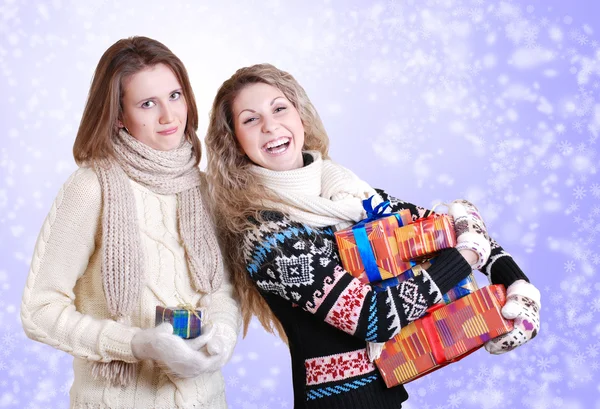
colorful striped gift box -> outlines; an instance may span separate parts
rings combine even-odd
[[[431,255],[440,250],[456,246],[456,239],[453,220],[451,216],[440,214],[435,214],[426,218],[419,219],[414,222],[398,228],[394,231],[397,242],[400,258],[404,261],[417,260],[427,255]]]
[[[399,334],[386,343],[380,357],[375,362],[388,387],[407,383],[443,366],[455,362],[480,348],[487,341],[513,330],[513,322],[502,318],[501,309],[507,299],[503,285],[490,285],[447,305],[439,304],[431,308],[425,316],[404,327]]]
[[[173,334],[185,339],[190,339],[198,337],[201,333],[201,311],[182,308],[180,307],[168,307],[156,306],[155,323],[156,326],[164,322],[170,322],[173,326]]]
[[[395,236],[395,231],[398,227],[412,222],[412,217],[409,210],[403,210],[397,213],[353,226],[349,228],[335,232],[340,257],[343,267],[352,275],[365,283],[379,281],[398,276],[412,267],[416,263],[408,261],[404,261],[400,258]],[[366,264],[364,259],[365,253],[368,258]]]

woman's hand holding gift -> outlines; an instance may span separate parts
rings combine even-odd
[[[221,367],[216,365],[222,360],[220,356],[212,356],[201,349],[211,340],[215,333],[214,329],[208,329],[199,337],[189,340],[185,340],[173,334],[173,326],[169,323],[164,323],[154,328],[142,329],[135,334],[131,342],[132,351],[135,357],[140,360],[151,359],[157,363],[171,374],[181,378],[194,378],[202,373],[215,371]]]
[[[502,310],[502,315],[507,319],[514,320],[514,329],[508,333],[488,341],[485,345],[485,349],[492,354],[501,354],[510,351],[519,346],[524,344],[535,337],[539,331],[540,327],[540,317],[539,313],[541,306],[539,290],[530,283],[524,280],[517,280],[507,288],[507,301]]]

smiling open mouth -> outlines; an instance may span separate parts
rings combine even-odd
[[[263,151],[273,154],[277,154],[282,153],[287,150],[291,142],[291,138],[287,137],[282,137],[275,140],[269,142],[262,147]]]

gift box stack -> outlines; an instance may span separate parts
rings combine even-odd
[[[449,215],[437,214],[414,221],[409,210],[405,209],[393,214],[382,214],[372,210],[368,201],[364,204],[369,217],[361,222],[349,228],[336,232],[335,235],[342,264],[347,271],[364,283],[370,283],[378,292],[421,273],[421,269],[425,269],[435,261],[435,253],[443,249],[456,246],[456,240],[453,221]],[[445,301],[449,302],[478,289],[474,277],[470,276],[445,295]]]
[[[375,283],[395,277],[402,279],[403,273],[408,272],[416,264],[414,261],[401,259],[395,232],[397,228],[412,223],[412,217],[409,210],[404,210],[398,213],[377,218],[367,219],[350,228],[335,232],[336,239],[342,264],[347,271],[364,283]]]
[[[505,302],[506,293],[502,285],[490,285],[465,296],[447,305],[440,304],[431,308],[427,315],[406,326],[391,340],[386,342],[381,355],[375,362],[385,382],[388,387],[407,383],[444,366],[463,358],[481,347],[486,341],[509,332],[514,328],[512,322],[503,318],[500,311]]]
[[[188,306],[168,307],[156,306],[155,321],[155,325],[157,326],[164,322],[168,322],[172,324],[173,328],[173,334],[185,339],[190,339],[198,337],[201,333],[201,310],[196,310]]]
[[[431,308],[425,316],[403,328],[395,338],[385,343],[381,357],[375,361],[388,387],[408,382],[434,370],[462,358],[482,346],[485,341],[512,330],[512,322],[505,320],[500,311],[506,299],[503,286],[490,286],[479,290],[475,279],[472,274],[443,296],[444,302]],[[401,282],[417,275],[434,263],[436,252],[456,245],[453,219],[448,215],[436,214],[413,221],[409,209],[393,214],[382,214],[382,210],[372,211],[369,203],[365,202],[368,218],[354,226],[335,233],[342,265],[351,274],[363,282],[371,284],[376,291],[383,291],[390,286],[396,286]],[[384,208],[385,204],[377,207]]]

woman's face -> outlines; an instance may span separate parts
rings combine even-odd
[[[187,121],[187,107],[181,85],[170,68],[164,64],[158,64],[133,74],[124,81],[124,93],[122,98],[123,112],[119,122],[119,127],[126,127],[134,138],[156,150],[167,151],[178,147],[182,141]]]
[[[302,150],[304,143],[304,128],[299,113],[293,105],[278,88],[262,83],[256,83],[247,86],[240,91],[234,100],[232,108],[234,119],[234,129],[236,137],[243,150],[254,164],[271,170],[282,171],[296,169],[303,166]]]

